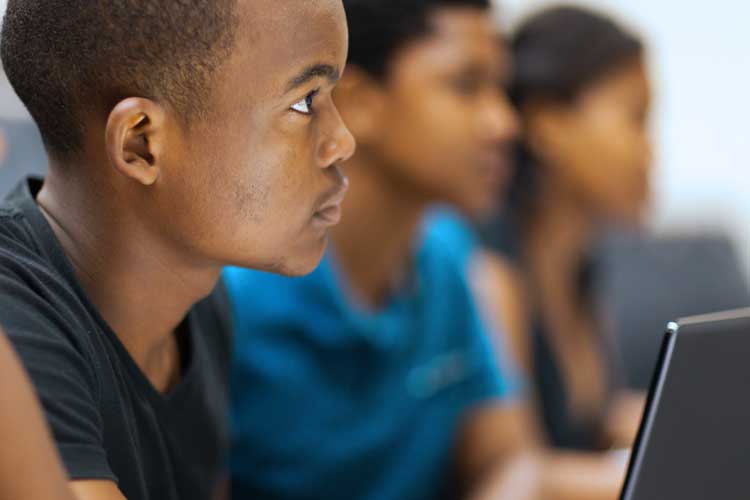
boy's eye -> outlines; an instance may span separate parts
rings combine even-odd
[[[291,106],[291,109],[299,113],[303,114],[308,115],[312,114],[313,110],[313,103],[315,98],[319,91],[315,90],[309,94],[303,99]]]

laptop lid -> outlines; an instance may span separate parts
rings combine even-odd
[[[733,500],[747,499],[750,491],[750,308],[723,313],[687,318],[669,326],[662,347],[657,370],[653,379],[646,410],[632,456],[621,500],[703,500],[710,499]]]

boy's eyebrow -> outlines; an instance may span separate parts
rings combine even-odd
[[[325,77],[332,85],[337,83],[340,77],[340,73],[339,68],[328,64],[313,64],[304,69],[301,73],[291,79],[287,84],[285,92],[286,94],[305,84],[314,78],[319,77]]]

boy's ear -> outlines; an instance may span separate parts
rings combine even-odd
[[[355,66],[348,66],[346,70],[334,91],[334,100],[345,123],[358,143],[364,145],[376,141],[378,136],[384,125],[383,120],[384,102],[386,98],[382,85],[366,72]]]
[[[116,105],[108,117],[105,133],[106,149],[111,165],[121,174],[146,186],[154,184],[160,176],[162,155],[165,139],[165,114],[163,108],[152,100],[143,98],[127,98]]]

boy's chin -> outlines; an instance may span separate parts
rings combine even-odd
[[[316,270],[323,258],[327,247],[327,238],[323,238],[319,243],[316,248],[309,248],[294,254],[286,256],[281,262],[266,271],[289,277],[301,277],[309,274]]]

